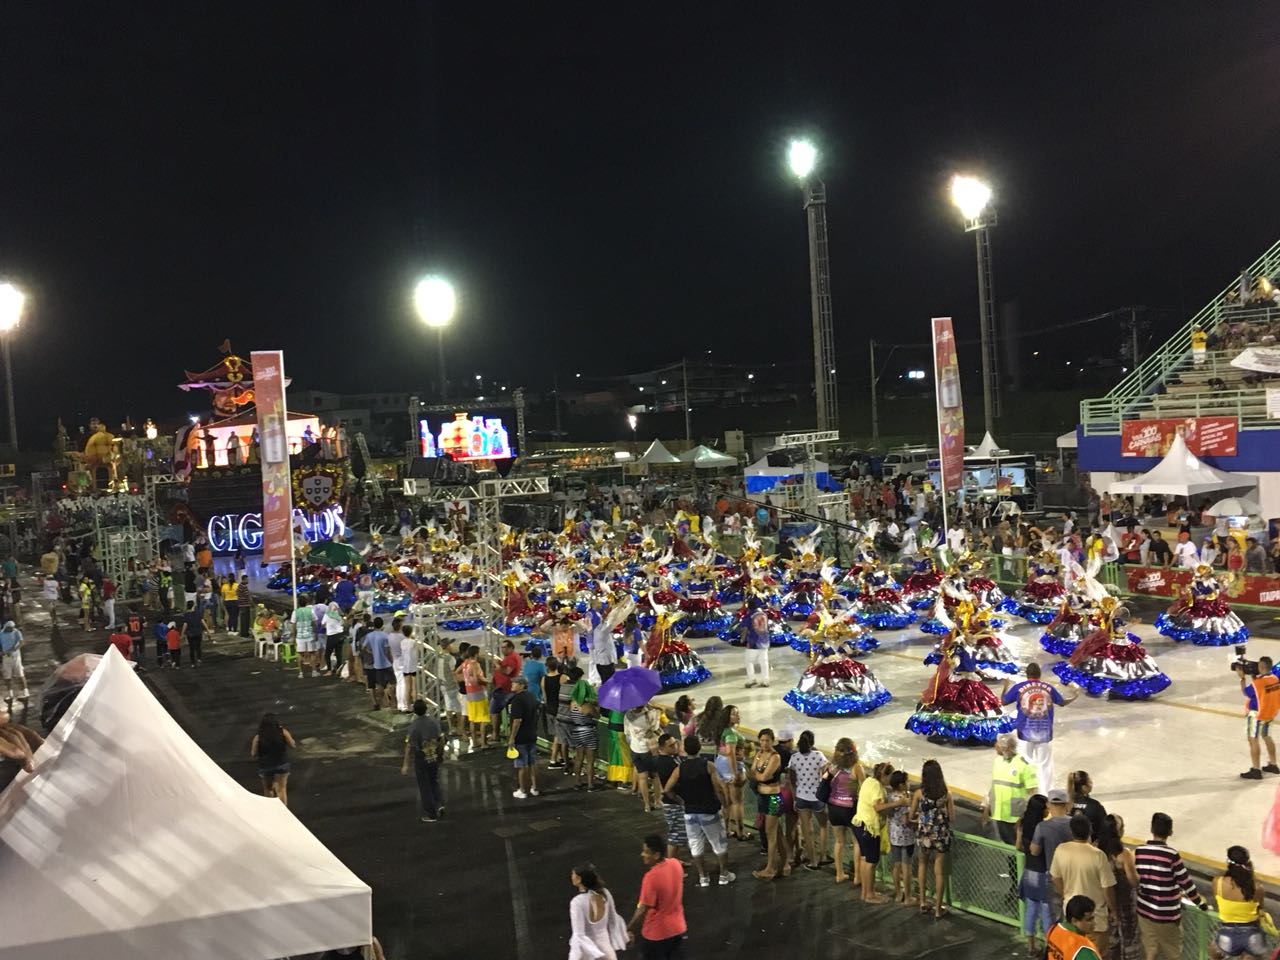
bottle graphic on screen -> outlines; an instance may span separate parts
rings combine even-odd
[[[940,387],[941,407],[951,409],[961,405],[960,381],[958,371],[954,364],[950,364],[942,369],[940,380]]]
[[[282,420],[279,414],[269,413],[264,417],[262,442],[263,446],[263,460],[269,463],[281,463],[287,458],[287,445]]]

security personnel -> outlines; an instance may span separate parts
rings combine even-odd
[[[988,818],[995,821],[998,834],[1003,843],[1013,845],[1015,838],[1016,824],[1024,811],[1027,799],[1038,792],[1038,779],[1036,769],[1017,753],[1017,737],[1009,732],[998,737],[995,744],[996,757],[993,761],[991,787],[982,807],[982,820],[984,827]]]
[[[1071,898],[1065,906],[1063,921],[1054,924],[1046,936],[1046,960],[1101,960],[1100,954],[1091,937],[1095,906],[1094,900],[1086,896],[1078,895]]]
[[[1259,657],[1257,675],[1251,678],[1245,674],[1241,664],[1237,663],[1234,667],[1239,674],[1241,687],[1246,700],[1246,734],[1250,748],[1251,770],[1240,774],[1241,779],[1263,780],[1263,772],[1280,774],[1280,768],[1276,762],[1276,745],[1270,734],[1270,725],[1280,711],[1280,679],[1273,674],[1273,663],[1270,657]],[[1260,753],[1259,738],[1266,745],[1269,763],[1260,769]]]

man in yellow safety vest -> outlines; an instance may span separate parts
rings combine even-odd
[[[1009,732],[998,737],[995,744],[996,757],[993,762],[991,786],[982,806],[982,821],[984,828],[988,819],[994,820],[1000,839],[1011,846],[1014,842],[1016,824],[1025,810],[1027,799],[1038,792],[1038,781],[1036,769],[1017,753],[1017,737]]]

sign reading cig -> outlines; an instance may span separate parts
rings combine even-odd
[[[250,553],[255,553],[263,547],[263,516],[259,513],[225,514],[210,517],[206,527],[206,533],[211,549],[217,553],[232,553],[238,549]],[[346,528],[341,505],[336,505],[317,513],[310,513],[300,509],[293,509],[293,527],[300,527],[307,541],[313,543],[332,539],[345,534]]]

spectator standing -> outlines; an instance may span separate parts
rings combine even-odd
[[[1024,811],[1028,799],[1038,792],[1038,782],[1035,770],[1026,759],[1017,754],[1018,739],[1014,734],[1002,734],[996,738],[995,749],[996,756],[993,762],[991,786],[982,806],[982,819],[984,827],[988,818],[995,822],[997,833],[1002,842],[1013,845],[1015,841],[1016,826]]]
[[[115,605],[117,590],[117,584],[109,577],[104,577],[101,588],[103,615],[106,622],[104,629],[111,631],[116,628],[115,613]]]
[[[919,889],[919,904],[921,912],[928,912],[925,895],[927,869],[932,866],[934,885],[934,902],[932,911],[936,919],[948,912],[943,905],[945,867],[953,837],[952,826],[955,819],[954,800],[947,787],[940,764],[931,758],[922,765],[921,784],[911,797],[909,819],[917,824],[916,834],[919,851],[917,862],[917,881]]]
[[[675,858],[679,848],[689,846],[684,818],[684,808],[681,798],[666,787],[680,765],[679,754],[682,742],[670,733],[662,733],[658,739],[658,751],[654,762],[656,776],[661,792],[662,811],[667,830],[667,856]]]
[[[1047,817],[1035,827],[1029,848],[1030,855],[1037,857],[1043,857],[1046,875],[1050,871],[1054,857],[1059,846],[1071,840],[1073,835],[1070,828],[1069,803],[1066,791],[1058,788],[1047,791]],[[1049,885],[1051,917],[1060,914],[1061,899],[1055,892],[1053,886]]]
[[[1016,728],[1020,753],[1037,770],[1037,781],[1042,792],[1050,789],[1053,782],[1053,768],[1052,747],[1054,707],[1070,704],[1079,696],[1078,690],[1066,699],[1053,685],[1041,680],[1041,669],[1039,663],[1031,662],[1024,668],[1027,679],[1011,686],[1009,680],[1005,680],[1002,700],[1004,704],[1016,704]]]
[[[1246,539],[1245,562],[1245,573],[1267,573],[1267,556],[1265,550],[1256,538],[1250,537]]]
[[[297,599],[298,606],[291,615],[294,639],[299,661],[298,677],[304,677],[304,668],[310,667],[314,671],[320,645],[315,636],[315,618],[309,605],[310,599],[304,595]]]
[[[143,630],[143,623],[141,615],[134,611],[130,611],[126,621],[125,629],[131,639],[132,653],[132,659],[141,671],[145,655],[145,642]]]
[[[519,654],[515,651],[514,644],[509,638],[501,642],[501,659],[493,669],[489,708],[492,725],[492,734],[495,742],[498,738],[502,712],[512,694],[512,679],[518,675],[522,675],[523,662]]]
[[[598,722],[599,712],[596,689],[583,674],[580,668],[575,666],[571,675],[573,682],[569,692],[567,727],[569,745],[574,749],[574,773],[581,780],[573,789],[588,792],[595,790],[595,761],[599,743]]]
[[[914,859],[917,836],[909,817],[909,803],[911,795],[906,771],[896,770],[890,775],[888,799],[892,801],[899,801],[900,805],[892,810],[888,818],[888,837],[890,845],[890,863],[893,880],[893,902],[905,904],[911,902]]]
[[[1091,796],[1093,783],[1087,771],[1072,771],[1068,776],[1068,794],[1072,814],[1083,814],[1091,823],[1091,839],[1096,842],[1100,836],[1107,814],[1103,805]]]
[[[6,698],[11,704],[14,699],[14,680],[18,681],[20,692],[18,699],[25,701],[29,699],[29,695],[22,658],[23,635],[12,620],[8,620],[0,631],[0,673],[5,681],[7,690]]]
[[[1106,856],[1113,872],[1115,881],[1115,908],[1110,918],[1106,948],[1108,960],[1143,960],[1143,953],[1139,938],[1138,923],[1134,899],[1136,873],[1133,852],[1127,849],[1122,840],[1124,829],[1123,819],[1115,815],[1108,815],[1104,820],[1097,838],[1098,847]]]
[[[875,873],[880,855],[880,834],[883,827],[883,818],[887,811],[895,808],[900,804],[888,800],[886,787],[893,768],[891,764],[882,762],[875,765],[872,775],[861,784],[852,823],[853,832],[860,855],[854,886],[861,887],[861,900],[865,903],[885,903],[887,899],[877,894],[875,888]]]
[[[661,836],[651,835],[644,838],[640,856],[647,869],[641,885],[637,908],[628,925],[629,937],[638,937],[641,957],[645,960],[673,960],[682,956],[687,927],[683,907],[683,871],[678,861],[665,856],[665,841]]]
[[[814,747],[815,738],[812,731],[806,730],[799,735],[797,752],[792,755],[787,766],[787,775],[791,783],[799,825],[800,845],[806,857],[805,868],[812,871],[818,870],[827,857],[829,830],[825,803],[818,799],[816,792],[828,759]]]
[[[399,637],[392,637],[393,651],[400,665],[401,683],[396,695],[402,698],[406,713],[417,699],[417,681],[419,665],[418,644],[413,635],[413,628],[407,624],[402,626]],[[338,663],[341,664],[341,634],[338,646]]]
[[[283,727],[273,713],[265,713],[261,719],[259,728],[251,743],[251,757],[256,760],[264,795],[277,797],[287,807],[287,782],[289,774],[288,750],[295,746],[295,742],[287,728]]]
[[[850,738],[844,737],[837,740],[830,763],[822,775],[827,784],[823,789],[827,792],[827,810],[828,820],[833,836],[833,855],[836,873],[835,882],[842,883],[848,879],[844,869],[844,849],[847,843],[854,852],[853,876],[858,877],[857,846],[852,837],[852,819],[861,781],[866,777],[859,760],[855,744]]]
[[[325,640],[321,669],[323,673],[331,671],[334,678],[339,676],[343,658],[343,648],[346,626],[344,615],[336,602],[331,602],[325,606],[321,622]],[[405,703],[410,703],[414,698],[410,697]],[[247,593],[247,581],[243,586]]]
[[[772,729],[765,728],[760,731],[757,738],[758,748],[750,769],[750,779],[755,785],[758,807],[764,818],[764,832],[767,839],[768,857],[764,868],[753,872],[754,878],[771,881],[780,875],[784,877],[791,875],[791,867],[787,851],[785,831],[782,821],[783,812],[781,791],[782,771],[782,758],[775,748],[775,738]]]
[[[516,771],[517,787],[512,796],[522,800],[532,796],[539,796],[537,781],[537,744],[539,705],[537,698],[530,692],[528,681],[522,673],[511,678],[511,695],[506,705],[509,714],[508,753],[514,752],[513,763]]]
[[[426,702],[418,698],[413,704],[414,719],[410,724],[406,737],[401,769],[401,775],[407,774],[412,765],[419,793],[421,822],[436,823],[444,815],[444,805],[442,801],[438,777],[439,765],[443,757],[444,739],[438,719],[428,714]]]
[[[1159,530],[1151,531],[1148,553],[1148,560],[1152,566],[1168,567],[1172,561],[1172,552],[1167,542]]]
[[[250,583],[247,575],[242,574],[236,586],[235,602],[238,625],[238,636],[245,639],[251,638],[253,603]]]
[[[720,814],[725,798],[723,784],[713,768],[712,757],[700,754],[700,744],[695,736],[685,737],[685,759],[675,766],[663,785],[664,795],[678,797],[681,804],[683,823],[683,834],[686,839],[699,876],[699,886],[706,889],[711,883],[705,864],[705,853],[709,846],[718,861],[718,884],[723,886],[733,882],[736,877],[728,868],[725,823]],[[668,822],[668,847],[673,850],[680,836],[673,837],[673,832]],[[667,741],[668,757],[672,741]],[[670,764],[663,764],[661,769],[666,769]]]
[[[543,661],[541,647],[535,644],[524,661],[522,667],[522,672],[527,682],[528,689],[536,698],[541,706],[549,701],[544,695],[544,685],[549,672],[548,665]]]
[[[394,681],[392,666],[392,653],[389,636],[383,629],[383,621],[380,617],[373,620],[373,628],[363,637],[362,646],[370,655],[370,665],[366,670],[367,684],[375,711],[381,710],[383,701],[387,695],[387,690]]]
[[[479,750],[487,746],[491,716],[489,708],[488,679],[481,661],[479,647],[473,644],[466,646],[462,660],[455,672],[463,685],[471,750]],[[371,669],[366,666],[366,674]]]
[[[1140,935],[1146,951],[1146,960],[1180,960],[1182,954],[1181,901],[1184,896],[1204,910],[1209,909],[1191,879],[1178,851],[1168,844],[1173,831],[1173,820],[1166,813],[1156,812],[1151,819],[1151,839],[1135,849],[1133,858],[1134,875],[1129,878],[1136,886],[1136,907]]]
[[[186,601],[186,611],[182,617],[181,633],[187,642],[189,663],[194,668],[202,666],[202,645],[204,634],[204,625],[202,616],[196,608],[195,601]]]
[[[1049,863],[1050,877],[1056,894],[1065,903],[1078,896],[1086,896],[1095,903],[1094,931],[1096,944],[1106,942],[1109,916],[1115,909],[1115,875],[1105,853],[1090,843],[1091,825],[1087,817],[1078,813],[1068,820],[1072,839],[1056,848]]]
[[[1177,541],[1173,548],[1172,558],[1174,566],[1185,569],[1193,569],[1199,562],[1199,556],[1195,544],[1191,541],[1189,531],[1183,530],[1179,532]]]
[[[1023,902],[1023,932],[1027,939],[1027,952],[1030,957],[1040,957],[1036,940],[1037,923],[1041,936],[1046,935],[1053,923],[1050,912],[1049,879],[1043,850],[1036,853],[1031,852],[1031,841],[1037,828],[1047,817],[1047,798],[1042,794],[1036,794],[1028,799],[1026,809],[1016,827],[1015,848],[1024,853],[1023,871],[1019,881],[1019,895]]]

